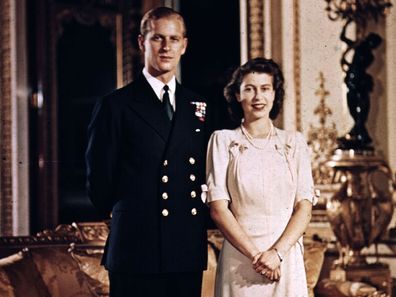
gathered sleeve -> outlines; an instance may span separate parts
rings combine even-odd
[[[310,151],[307,144],[305,139],[302,134],[298,132],[296,135],[296,152],[297,178],[297,182],[296,203],[305,200],[309,200],[312,204],[316,204],[317,200],[315,193],[311,165],[311,160]]]
[[[231,200],[227,187],[227,172],[229,161],[229,146],[225,132],[226,131],[215,131],[211,136],[209,141],[207,153],[206,170],[206,180],[208,189],[207,198],[207,203],[217,200]]]

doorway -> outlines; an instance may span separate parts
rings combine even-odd
[[[139,65],[137,46],[131,42],[131,32],[136,26],[134,22],[140,18],[140,1],[125,1],[115,0],[97,1],[75,0],[36,0],[28,2],[29,68],[29,78],[32,91],[32,101],[29,112],[29,126],[30,131],[29,148],[31,164],[30,176],[31,218],[30,224],[32,233],[48,228],[52,228],[61,223],[69,224],[75,221],[94,221],[104,219],[95,209],[89,200],[85,188],[85,160],[84,156],[87,143],[87,128],[93,107],[98,98],[132,80],[132,64]]]

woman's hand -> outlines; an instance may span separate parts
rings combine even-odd
[[[263,270],[268,269],[272,271],[273,271],[280,266],[280,260],[278,255],[274,249],[270,249],[268,250],[260,253],[255,256],[253,260],[253,267],[256,272],[261,273]]]
[[[279,281],[281,275],[280,271],[280,267],[279,267],[274,270],[271,270],[267,268],[261,271],[260,273],[268,279],[272,281]]]
[[[280,267],[279,267],[274,270],[269,272],[270,273],[264,274],[269,280],[274,281],[279,281],[281,275],[280,271]]]
[[[268,251],[264,252],[261,252],[254,256],[253,261],[253,267],[257,273],[259,273],[264,276],[268,279],[272,281],[279,281],[281,274],[279,264],[275,269],[271,269],[261,262],[264,255],[264,254],[268,252]]]

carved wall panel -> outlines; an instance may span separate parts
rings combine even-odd
[[[0,0],[0,140],[0,214],[0,235],[12,235],[12,148],[12,120],[11,113],[12,109],[11,64],[11,0]]]
[[[293,66],[295,98],[296,102],[295,104],[296,110],[295,109],[296,117],[296,129],[300,131],[302,127],[301,112],[301,59],[300,36],[300,11],[299,0],[293,0],[293,43],[293,61],[294,65]]]
[[[248,23],[248,32],[249,36],[248,41],[249,55],[249,59],[264,56],[264,25],[263,4],[263,0],[249,0],[248,3],[248,19],[247,17]]]

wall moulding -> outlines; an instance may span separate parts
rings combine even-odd
[[[248,40],[249,56],[250,60],[252,58],[260,57],[264,56],[264,32],[263,28],[264,28],[263,0],[249,0],[248,3],[248,32],[249,36]]]
[[[10,0],[0,0],[0,140],[0,201],[0,235],[12,235],[12,229],[13,219],[12,215],[13,211],[12,196],[12,119],[11,115],[12,109],[11,62],[11,4]]]
[[[295,105],[295,120],[296,130],[302,130],[301,103],[301,58],[300,35],[300,11],[299,0],[293,0],[293,71],[294,79]]]

